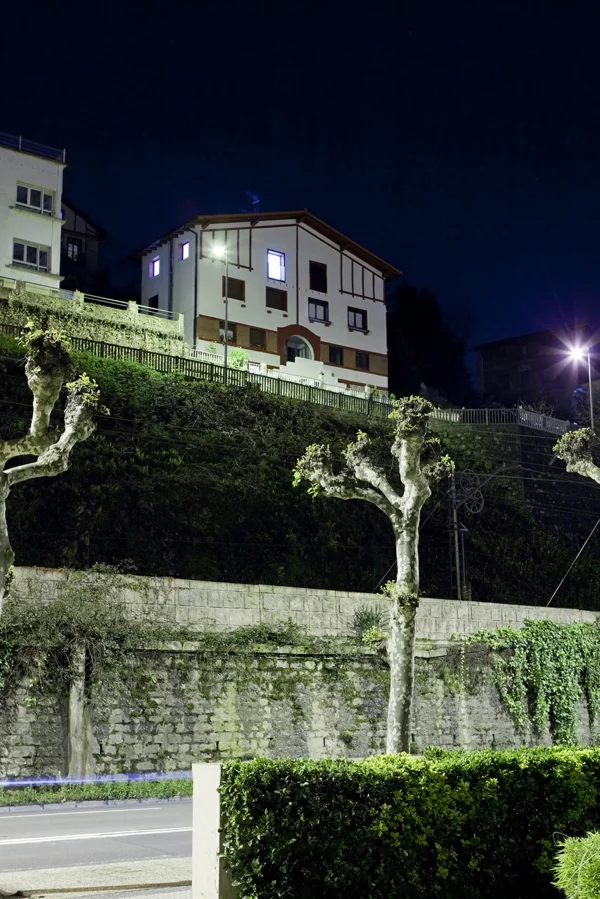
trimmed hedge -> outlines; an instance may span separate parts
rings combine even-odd
[[[165,780],[161,781],[113,782],[65,785],[25,787],[10,787],[0,788],[0,807],[55,804],[68,802],[141,800],[146,799],[177,799],[192,796],[192,780]]]
[[[423,757],[385,756],[358,761],[259,760],[228,763],[224,768],[221,791],[224,815],[225,856],[244,899],[315,899],[347,899],[351,897],[418,899],[463,899],[501,896],[507,898],[557,896],[552,884],[555,858],[555,835],[577,836],[600,826],[600,749],[535,749],[514,751],[446,752],[432,750]]]

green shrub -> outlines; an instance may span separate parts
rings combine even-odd
[[[225,855],[244,898],[276,899],[280,897],[338,899],[353,897],[417,899],[479,899],[556,896],[552,886],[556,833],[577,836],[600,826],[600,750],[558,748],[493,752],[428,752],[424,757],[384,756],[360,761],[255,760],[247,763],[231,762],[225,766],[221,790],[224,813]]]
[[[386,622],[385,612],[380,607],[374,608],[365,605],[361,605],[355,612],[352,621],[352,628],[357,636],[361,639],[367,631],[373,629],[381,630]]]
[[[564,843],[558,856],[556,885],[564,891],[568,899],[596,899],[600,894],[600,833],[590,833],[586,838],[568,838]]]
[[[48,786],[24,787],[8,787],[0,789],[0,806],[44,805],[69,802],[96,801],[112,801],[154,799],[176,799],[192,796],[192,780],[162,780],[160,781],[114,782]]]

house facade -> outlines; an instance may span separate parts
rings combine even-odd
[[[25,281],[37,285],[57,288],[60,282],[61,240],[61,201],[65,155],[65,151],[44,146],[17,136],[0,133],[0,277]]]
[[[61,272],[63,276],[62,288],[79,291],[96,295],[106,289],[106,278],[101,268],[100,257],[101,244],[107,237],[106,231],[97,224],[85,213],[69,200],[63,197],[61,207],[63,221],[61,239]]]
[[[197,351],[222,350],[225,339],[225,295],[227,283],[228,307],[228,345],[243,349],[251,362],[302,376],[319,377],[325,385],[333,379],[351,386],[387,388],[387,362],[385,281],[401,274],[399,270],[308,212],[301,211],[199,216],[142,250],[142,305],[184,314],[186,342]]]

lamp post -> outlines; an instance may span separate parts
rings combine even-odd
[[[571,350],[570,355],[571,359],[576,362],[580,362],[587,361],[588,373],[589,406],[590,414],[590,425],[592,432],[594,429],[594,414],[592,388],[591,361],[589,348],[579,347],[575,347]]]
[[[224,245],[215,247],[213,251],[214,258],[223,259],[225,263],[225,279],[224,283],[225,303],[224,332],[224,383],[227,383],[228,361],[228,250],[226,242]]]

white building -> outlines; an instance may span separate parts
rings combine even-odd
[[[0,133],[0,277],[21,280],[39,285],[57,288],[60,282],[61,232],[61,200],[65,152],[38,144],[19,137]]]
[[[229,345],[245,349],[251,361],[264,363],[268,368],[286,367],[286,372],[320,378],[325,383],[338,380],[349,385],[371,385],[387,391],[387,362],[385,281],[402,273],[397,269],[305,210],[300,211],[223,215],[202,215],[178,229],[167,234],[142,251],[142,304],[184,314],[186,342],[196,350],[211,350],[225,342],[225,281],[227,276]]]

